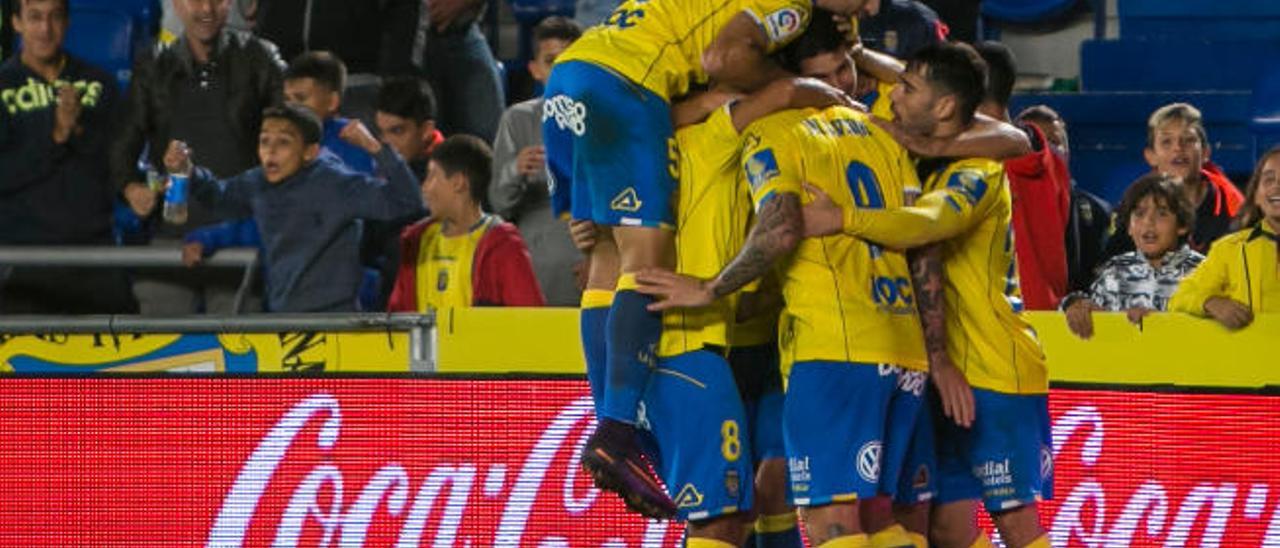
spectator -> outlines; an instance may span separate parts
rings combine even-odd
[[[1157,109],[1149,118],[1147,130],[1147,146],[1144,150],[1144,158],[1155,172],[1169,175],[1180,181],[1183,191],[1196,211],[1196,222],[1189,239],[1189,246],[1204,254],[1214,241],[1230,232],[1235,218],[1245,198],[1235,186],[1209,158],[1210,148],[1200,111],[1188,103],[1173,103]],[[1118,233],[1108,244],[1107,257],[1133,250],[1133,241]],[[1116,218],[1117,226],[1122,226],[1128,220]]]
[[[477,23],[485,8],[485,0],[426,0],[426,12],[420,24],[419,41],[415,42],[414,55],[437,97],[440,105],[439,126],[446,135],[467,134],[477,136],[488,142],[492,142],[496,133],[499,117],[505,104],[497,63]]]
[[[1082,188],[1072,178],[1069,216],[1066,228],[1065,243],[1068,272],[1068,286],[1071,291],[1083,291],[1088,289],[1095,276],[1095,271],[1102,260],[1110,228],[1112,209],[1105,200]],[[1018,123],[1035,125],[1046,138],[1049,145],[1062,159],[1064,164],[1069,166],[1070,156],[1069,142],[1066,124],[1057,112],[1045,105],[1035,105],[1022,111],[1017,117]]]
[[[18,0],[11,21],[23,40],[21,52],[0,64],[0,245],[111,245],[112,239],[111,219],[114,190],[108,179],[106,150],[116,97],[114,78],[63,51],[63,43],[69,23],[68,0]],[[20,268],[1,278],[0,311],[7,313],[135,313],[137,308],[124,273],[112,270],[78,271]]]
[[[154,53],[140,60],[135,68],[121,129],[111,147],[111,180],[121,188],[132,210],[153,224],[152,246],[177,248],[188,227],[199,227],[215,220],[211,212],[197,203],[190,204],[187,225],[177,226],[161,222],[156,212],[157,194],[143,182],[136,166],[145,144],[147,163],[163,167],[163,155],[170,140],[189,142],[196,155],[195,160],[218,177],[229,177],[257,165],[257,141],[263,108],[279,102],[283,64],[274,45],[249,34],[225,28],[229,6],[228,1],[172,0],[185,29],[183,36],[171,45],[159,45]],[[177,315],[195,313],[201,306],[210,313],[229,313],[239,282],[239,272],[177,270],[140,276],[134,287],[144,315]]]
[[[576,0],[575,7],[575,20],[581,27],[586,28],[602,24],[617,8],[622,0]]]
[[[282,107],[269,107],[264,113],[259,148],[260,166],[229,179],[217,180],[208,169],[192,167],[191,154],[181,142],[171,142],[165,157],[166,168],[173,173],[190,173],[193,202],[202,202],[223,215],[236,218],[252,216],[259,227],[266,250],[266,289],[268,310],[280,312],[356,312],[356,299],[362,276],[359,260],[359,219],[392,219],[422,208],[411,173],[394,149],[377,141],[360,122],[353,122],[342,131],[343,138],[377,158],[379,178],[353,172],[331,159],[321,159],[319,142],[322,131],[318,118],[307,108],[289,103]]]
[[[453,307],[486,306],[543,306],[544,299],[533,272],[528,252],[515,226],[483,211],[481,207],[491,176],[492,155],[487,144],[473,136],[462,135],[448,138],[432,152],[427,178],[422,186],[423,198],[432,205],[433,216],[406,229],[402,237],[401,265],[389,308],[393,311],[416,312]]]
[[[863,8],[867,14],[859,19],[858,32],[864,46],[887,53],[899,59],[907,58],[921,47],[946,41],[949,31],[948,26],[941,22],[934,10],[918,0],[869,0]]]
[[[1270,150],[1260,159],[1249,182],[1239,222],[1243,229],[1218,240],[1213,244],[1204,263],[1184,280],[1170,302],[1170,310],[1214,319],[1230,329],[1238,329],[1250,324],[1257,313],[1280,313],[1280,198],[1280,146]]]
[[[260,35],[278,45],[285,58],[292,59],[310,51],[328,51],[344,61],[352,73],[388,76],[412,72],[411,53],[416,23],[419,19],[419,0],[258,0],[255,28]]]
[[[1083,338],[1091,338],[1093,329],[1091,315],[1094,310],[1125,311],[1132,322],[1137,323],[1151,311],[1167,310],[1169,299],[1183,279],[1204,260],[1204,256],[1190,249],[1184,241],[1194,221],[1194,212],[1176,182],[1169,177],[1157,174],[1147,174],[1129,187],[1120,205],[1121,216],[1130,220],[1127,228],[1129,236],[1137,243],[1137,250],[1108,259],[1088,291],[1072,293],[1063,299],[1062,308],[1066,313],[1068,324],[1073,333]]]
[[[566,222],[555,217],[551,207],[541,129],[543,98],[539,97],[512,106],[503,116],[494,146],[494,182],[489,191],[489,199],[494,211],[515,223],[528,244],[538,281],[550,306],[576,307],[582,298],[574,269],[581,269],[582,257],[570,238]],[[581,28],[572,20],[562,17],[550,17],[539,23],[534,32],[535,56],[528,64],[528,69],[537,81],[545,85],[555,58],[581,35]]]
[[[1070,203],[1070,178],[1065,160],[1054,153],[1038,126],[1024,126],[1032,140],[1033,152],[1004,162],[1013,198],[1013,226],[1016,261],[1025,307],[1031,310],[1054,310],[1066,294],[1068,273],[1064,244]],[[979,108],[980,113],[1004,121],[1009,121],[1008,105],[1016,76],[1016,65],[1011,49],[997,42],[984,42],[975,47],[989,66],[987,94]]]
[[[349,168],[357,172],[369,174],[374,173],[374,161],[372,156],[363,149],[343,139],[340,135],[352,121],[338,115],[346,82],[347,70],[342,60],[327,51],[309,51],[298,56],[290,64],[284,74],[284,100],[308,107],[323,123],[323,134],[321,148],[334,154]]]
[[[436,101],[429,84],[414,77],[393,78],[384,83],[377,97],[375,119],[381,138],[396,149],[408,164],[419,181],[425,179],[430,152],[445,139],[436,126]]]
[[[249,32],[253,31],[253,21],[256,13],[259,0],[230,0],[230,10],[227,24],[229,28],[242,31]],[[161,21],[159,41],[164,44],[169,44],[177,40],[183,33],[184,26],[173,6],[173,1],[165,0],[161,2],[163,11]]]

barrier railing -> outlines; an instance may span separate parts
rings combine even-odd
[[[4,279],[6,267],[60,267],[152,269],[159,268],[184,268],[181,249],[176,247],[102,246],[63,246],[55,247],[33,246],[0,246],[0,280]],[[258,266],[259,252],[252,248],[231,248],[223,250],[203,260],[199,268],[229,269],[234,268],[243,269],[243,275],[233,302],[233,312],[239,314]]]

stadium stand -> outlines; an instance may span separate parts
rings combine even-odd
[[[1188,101],[1202,110],[1213,149],[1211,158],[1239,183],[1246,179],[1266,134],[1276,139],[1275,113],[1280,112],[1278,94],[1254,95],[1260,78],[1274,73],[1274,61],[1280,54],[1280,43],[1274,40],[1274,30],[1280,23],[1280,4],[1245,0],[1190,0],[1170,3],[1152,0],[1126,0],[1118,3],[1120,38],[1112,40],[1086,40],[1081,46],[1082,92],[1069,94],[1023,94],[1014,97],[1013,111],[1042,102],[1059,111],[1069,123],[1072,143],[1071,172],[1080,185],[1114,202],[1133,179],[1147,169],[1140,154],[1145,144],[1145,118],[1158,106],[1177,101]],[[1280,88],[1274,81],[1268,91]],[[994,3],[984,3],[984,10]]]

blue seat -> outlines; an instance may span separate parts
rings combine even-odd
[[[1260,80],[1254,89],[1250,109],[1250,130],[1255,139],[1255,146],[1252,157],[1257,158],[1264,152],[1274,146],[1280,144],[1280,63],[1273,63]]]
[[[1188,41],[1215,40],[1275,40],[1277,28],[1280,24],[1280,2],[1252,0],[1180,0],[1173,2],[1166,0],[1125,0],[1117,4],[1121,36],[1128,38],[1165,38]]]
[[[128,14],[117,10],[85,7],[77,7],[73,13],[64,46],[68,52],[106,71],[116,78],[121,87],[126,86],[131,74],[136,38],[140,30],[132,17]]]
[[[1135,91],[1148,90],[1171,91],[1221,90],[1250,90],[1272,59],[1280,58],[1280,40],[1217,41],[1209,42],[1190,39],[1176,40],[1123,38],[1119,40],[1087,40],[1081,46],[1082,87],[1088,91]]]
[[[1005,22],[1027,24],[1048,21],[1064,14],[1078,4],[1081,0],[986,0],[981,3],[981,11],[983,16]]]

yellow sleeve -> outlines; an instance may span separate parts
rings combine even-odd
[[[844,210],[844,233],[892,248],[907,249],[947,239],[964,232],[982,219],[982,215],[995,195],[997,189],[991,189],[980,171],[960,169],[952,172],[945,186],[935,189],[920,197],[914,206],[895,209],[877,210],[850,208]]]
[[[812,0],[749,0],[743,3],[742,11],[752,17],[764,33],[767,43],[766,52],[772,54],[786,45],[800,35],[807,26],[812,12]]]
[[[803,170],[797,155],[789,152],[794,147],[780,146],[785,139],[756,134],[752,134],[747,139],[748,144],[742,155],[742,166],[756,212],[770,198],[776,194],[794,193],[802,196],[803,186]]]
[[[1215,242],[1204,261],[1186,277],[1181,280],[1168,305],[1168,311],[1184,313],[1199,317],[1207,317],[1203,304],[1210,298],[1216,296],[1226,296],[1230,272],[1229,263],[1240,251],[1233,246],[1227,246],[1225,241]]]

